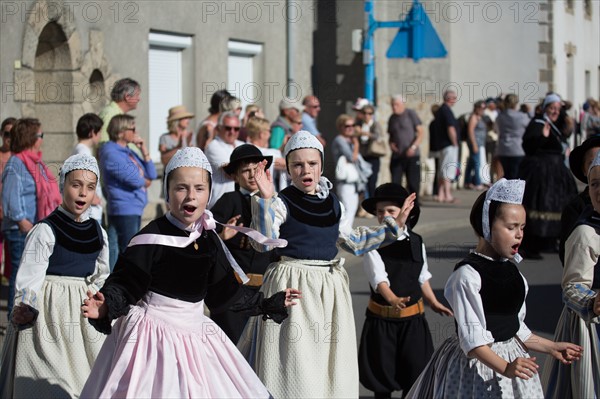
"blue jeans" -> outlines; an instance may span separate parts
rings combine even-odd
[[[8,247],[12,268],[9,280],[9,290],[7,303],[8,315],[9,320],[14,303],[15,291],[15,285],[17,273],[19,268],[24,249],[25,239],[27,234],[20,231],[19,229],[14,230],[4,230],[4,238],[8,243]]]
[[[471,152],[468,159],[465,174],[465,178],[464,185],[471,184],[477,186],[481,185],[480,166],[480,154]]]
[[[118,215],[110,216],[107,217],[108,223],[109,257],[110,269],[112,272],[119,256],[127,247],[131,238],[140,230],[141,224],[141,216],[133,215]]]

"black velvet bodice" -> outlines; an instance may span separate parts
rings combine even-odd
[[[509,261],[497,261],[489,260],[475,254],[471,254],[456,265],[455,270],[465,265],[469,265],[477,271],[481,278],[481,288],[479,293],[482,300],[486,321],[487,330],[491,332],[496,342],[505,341],[515,336],[519,329],[520,325],[518,314],[525,300],[525,283],[516,265]]]

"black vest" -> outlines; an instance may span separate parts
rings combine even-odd
[[[263,252],[257,252],[251,245],[250,238],[246,235],[238,232],[235,236],[224,242],[244,272],[248,273],[263,274],[272,260],[273,255],[273,251]],[[226,194],[218,201],[226,201],[227,206],[231,212],[231,215],[241,215],[237,223],[243,223],[243,226],[249,227],[252,220],[250,197],[237,190]],[[227,220],[218,220],[226,224]]]
[[[466,264],[474,268],[479,274],[481,278],[481,288],[479,293],[482,300],[486,322],[487,330],[491,332],[495,342],[505,341],[515,336],[519,329],[520,325],[518,314],[525,300],[525,284],[522,277],[515,264],[509,261],[493,261],[474,254],[469,254],[469,256],[457,264],[454,270]]]
[[[280,237],[288,240],[288,245],[284,248],[277,248],[277,255],[299,259],[322,260],[328,261],[334,259],[338,251],[336,244],[339,234],[339,224],[341,216],[341,209],[338,198],[331,192],[327,198],[321,199],[314,195],[309,195],[302,192],[294,186],[289,186],[280,192],[279,196],[286,206],[288,214],[286,221],[280,227]]]
[[[414,232],[409,231],[409,237],[403,240],[398,241],[377,250],[383,261],[390,283],[390,288],[396,296],[401,297],[411,296],[411,300],[406,304],[409,306],[417,302],[422,296],[421,287],[418,280],[423,266],[424,260],[422,254],[422,238]],[[375,302],[388,307],[389,303],[380,294],[375,293],[371,286],[371,297]]]
[[[46,273],[48,275],[79,277],[86,277],[94,273],[96,265],[96,261],[104,245],[102,233],[100,226],[96,220],[91,218],[81,223],[76,222],[67,215],[60,211],[55,210],[45,219],[41,222],[49,225],[54,233],[55,239],[55,244],[53,252],[49,258],[49,264]]]

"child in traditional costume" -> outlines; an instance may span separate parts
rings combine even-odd
[[[95,295],[90,292],[82,307],[83,313],[98,330],[109,334],[81,395],[85,398],[111,397],[210,398],[263,398],[271,396],[238,350],[215,323],[203,314],[204,301],[213,313],[228,309],[247,312],[252,315],[262,315],[279,323],[287,317],[286,306],[293,305],[300,292],[291,288],[266,299],[259,293],[238,284],[232,265],[244,283],[249,280],[225,248],[214,230],[216,223],[206,207],[211,193],[211,167],[203,152],[194,146],[177,151],[165,168],[164,191],[170,209],[167,214],[151,222],[133,237],[101,291]],[[269,245],[282,245],[286,243],[266,240]]]
[[[569,343],[552,341],[533,334],[524,323],[526,310],[525,301],[528,287],[525,279],[511,260],[520,261],[518,250],[522,241],[525,222],[525,210],[522,204],[525,181],[501,179],[475,201],[469,220],[479,239],[476,249],[458,264],[446,283],[445,296],[453,309],[458,335],[447,339],[435,352],[430,361],[407,395],[410,398],[541,398],[543,393],[535,357],[530,357],[529,350],[547,353],[564,363],[569,364],[581,356],[582,347]]]
[[[359,348],[359,372],[361,384],[375,393],[375,399],[391,398],[391,392],[401,390],[405,396],[428,362],[434,350],[431,333],[424,312],[424,299],[429,303],[433,311],[443,315],[452,316],[452,312],[437,300],[429,282],[432,276],[429,271],[424,243],[421,236],[412,231],[418,220],[420,212],[418,205],[414,206],[406,223],[408,236],[375,251],[371,251],[363,256],[363,266],[370,284],[371,292]],[[387,215],[395,219],[401,217],[401,206],[409,195],[405,188],[395,183],[386,183],[376,188],[374,195],[362,202],[362,209],[378,217],[380,224]]]
[[[345,217],[343,205],[331,191],[332,185],[321,173],[324,163],[323,146],[313,135],[304,130],[292,135],[285,147],[284,155],[292,184],[276,195],[267,179],[258,179],[259,196],[254,196],[252,203],[252,226],[270,238],[282,237],[288,241],[287,247],[276,249],[280,260],[270,265],[265,274],[261,291],[268,296],[291,283],[297,284],[303,292],[303,305],[293,310],[281,329],[275,329],[271,321],[254,319],[249,321],[238,345],[263,382],[276,398],[305,398],[358,397],[358,371],[354,317],[347,273],[342,266],[345,260],[337,258],[338,246],[357,255],[393,242],[402,234],[406,234],[404,223],[414,203],[415,195],[408,196],[402,208],[400,225],[389,216],[381,226],[352,228]],[[264,171],[267,162],[263,161],[259,167]]]
[[[95,195],[96,186],[99,182],[99,170],[96,160],[92,156],[81,154],[69,157],[63,164],[60,174],[60,189],[62,193],[62,204],[47,217],[35,225],[27,236],[22,259],[16,278],[16,293],[11,325],[3,349],[2,369],[0,375],[0,396],[4,398],[19,397],[53,398],[60,397],[78,397],[90,372],[104,340],[104,336],[91,327],[80,311],[81,302],[89,290],[95,292],[101,288],[109,272],[108,245],[106,233],[95,219],[91,218],[89,210]]]
[[[585,348],[580,361],[570,366],[566,366],[552,358],[546,360],[542,381],[546,389],[546,398],[591,398],[600,396],[600,344],[598,336],[598,329],[600,321],[600,309],[597,305],[600,286],[600,155],[596,154],[589,167],[586,177],[589,184],[589,198],[592,203],[585,208],[566,239],[563,276],[562,281],[562,295],[565,305],[557,325],[554,339],[575,342]]]

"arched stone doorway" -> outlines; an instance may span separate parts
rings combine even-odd
[[[43,149],[45,163],[61,163],[69,156],[76,141],[75,128],[78,118],[86,112],[97,112],[106,102],[107,85],[115,81],[110,76],[110,69],[103,54],[103,37],[100,31],[89,31],[90,49],[82,58],[80,35],[75,26],[75,17],[68,6],[61,0],[50,2],[39,0],[34,8],[36,12],[30,14],[26,25],[22,50],[21,68],[15,71],[15,83],[19,89],[14,100],[21,103],[21,116],[26,117],[36,117],[41,121],[45,134]]]

